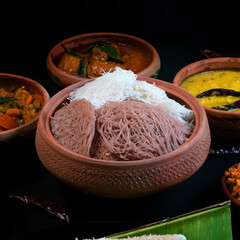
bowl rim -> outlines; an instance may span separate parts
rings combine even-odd
[[[2,137],[6,134],[12,133],[21,129],[25,128],[25,127],[30,125],[34,122],[38,120],[41,112],[43,108],[46,104],[50,98],[49,94],[46,90],[41,84],[34,80],[30,78],[24,76],[8,73],[0,73],[0,78],[5,76],[8,77],[18,79],[20,79],[26,82],[31,84],[32,86],[36,86],[36,90],[37,89],[41,90],[45,105],[44,103],[44,105],[37,115],[31,120],[29,122],[22,125],[16,127],[12,129],[6,130],[5,130],[2,132],[0,132],[0,136]]]
[[[117,161],[101,159],[97,159],[89,157],[84,156],[74,152],[61,145],[54,137],[51,131],[49,122],[52,115],[56,108],[55,107],[62,103],[64,99],[68,96],[71,91],[84,85],[89,81],[81,82],[77,83],[69,86],[63,89],[52,97],[48,102],[44,108],[40,117],[38,124],[38,129],[41,124],[42,129],[41,134],[45,141],[54,149],[58,149],[57,151],[66,156],[68,153],[68,157],[75,161],[80,161],[90,164],[97,164],[98,166],[102,166],[106,165],[114,167],[115,166],[127,167],[132,166],[141,166],[160,161],[169,161],[173,160],[172,156],[178,152],[180,156],[188,150],[188,146],[194,146],[195,144],[193,141],[194,138],[198,142],[200,139],[202,134],[196,134],[203,131],[201,127],[208,125],[207,117],[204,109],[197,99],[193,98],[193,96],[185,90],[179,87],[167,82],[150,78],[149,77],[139,76],[137,80],[150,81],[150,83],[155,82],[156,86],[160,84],[161,87],[166,88],[170,86],[174,88],[174,94],[176,94],[176,97],[188,104],[191,109],[195,106],[199,107],[200,111],[194,111],[195,119],[195,126],[199,126],[197,128],[195,127],[192,134],[186,142],[182,145],[176,149],[164,155],[152,158],[138,160],[124,161]],[[182,96],[185,91],[186,96]],[[49,105],[50,109],[46,110]],[[202,122],[199,122],[201,117]],[[162,83],[165,87],[161,86]]]
[[[57,48],[62,44],[63,44],[83,38],[105,35],[108,36],[119,36],[132,39],[141,43],[147,47],[150,51],[153,56],[153,58],[150,64],[144,69],[140,72],[136,74],[138,75],[142,75],[149,70],[149,69],[154,61],[158,60],[160,64],[160,58],[158,53],[156,49],[150,43],[145,40],[135,36],[127,34],[122,33],[110,32],[95,32],[93,33],[86,33],[73,36],[63,40],[57,43],[50,51],[47,57],[46,63],[55,71],[53,72],[57,72],[61,75],[69,78],[78,82],[80,80],[87,80],[96,79],[94,78],[80,78],[67,73],[57,68],[57,66],[53,63],[52,59],[52,55],[56,49]]]
[[[236,206],[240,208],[240,200],[237,199],[233,197],[231,193],[229,192],[226,182],[226,176],[224,175],[225,171],[227,171],[229,169],[234,167],[238,164],[240,164],[240,162],[238,163],[236,163],[226,169],[221,177],[221,185],[223,190],[226,197],[231,200],[232,203]]]
[[[193,62],[187,65],[178,71],[174,77],[173,82],[174,85],[178,86],[186,79],[182,79],[180,83],[177,81],[178,76],[181,76],[183,72],[185,72],[189,70],[187,69],[192,69],[199,65],[203,65],[209,63],[216,63],[223,62],[221,63],[228,62],[239,62],[240,65],[240,58],[234,57],[219,57],[217,58],[213,58],[205,59]],[[220,115],[223,117],[227,118],[240,117],[240,112],[236,112],[226,111],[208,108],[203,106],[206,111],[211,113],[214,114]],[[191,76],[205,71],[200,71],[188,76]],[[231,68],[227,68],[221,67],[223,68],[217,68],[213,70],[222,69],[229,69]],[[211,71],[210,69],[207,71]],[[239,69],[240,71],[240,66]]]

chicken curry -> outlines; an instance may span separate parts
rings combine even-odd
[[[73,49],[68,48],[62,44],[62,46],[65,50],[57,66],[61,70],[67,73],[75,76],[87,78],[92,76],[93,78],[101,76],[105,72],[109,72],[117,66],[127,70],[130,70],[136,73],[140,72],[150,64],[152,60],[152,57],[148,51],[144,49],[139,46],[132,44],[123,44],[119,42],[114,42],[104,41],[100,40],[93,43],[81,50],[77,48]]]

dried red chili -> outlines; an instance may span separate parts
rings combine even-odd
[[[214,108],[214,109],[226,111],[231,111],[235,110],[240,109],[240,100],[237,101],[230,104],[224,105],[223,105],[215,107]]]
[[[211,89],[203,92],[197,95],[196,97],[199,98],[211,96],[240,96],[240,92],[238,91],[233,90],[229,89],[215,88],[216,89]]]
[[[212,58],[223,57],[223,55],[221,55],[221,54],[211,50],[207,49],[203,50],[200,50],[200,52],[204,57],[208,58]]]
[[[33,195],[28,196],[24,195],[16,195],[12,194],[8,197],[11,199],[17,199],[27,204],[32,204],[37,206],[44,210],[45,210],[58,218],[63,221],[67,223],[70,223],[70,219],[68,215],[64,209],[60,206],[53,202],[49,201],[37,196],[31,196]]]

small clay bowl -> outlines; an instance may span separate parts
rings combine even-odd
[[[166,91],[169,97],[175,100],[193,110],[195,117],[195,127],[193,133],[184,144],[170,153],[154,158],[129,161],[119,161],[101,160],[88,157],[75,153],[61,145],[54,137],[51,132],[50,125],[50,119],[56,110],[62,107],[62,105],[73,90],[83,86],[86,82],[78,83],[65,88],[52,97],[43,110],[38,123],[35,143],[38,155],[45,168],[64,183],[78,190],[97,196],[113,198],[131,198],[144,196],[162,191],[183,181],[188,178],[198,170],[202,165],[207,157],[210,146],[210,131],[205,111],[197,99],[183,89],[170,83],[146,77],[139,76],[138,80],[146,81],[157,86]]]
[[[218,110],[205,107],[204,108],[206,112],[209,122],[211,133],[212,136],[217,138],[220,137],[220,138],[239,139],[240,137],[240,112],[231,112]],[[173,82],[174,85],[180,86],[183,81],[190,76],[198,73],[216,70],[223,69],[240,70],[240,58],[220,57],[222,58],[214,58],[198,61],[188,65],[181,69],[175,76]]]
[[[0,73],[0,88],[5,88],[3,89],[9,90],[13,86],[17,87],[26,86],[29,90],[31,94],[37,94],[35,93],[42,95],[43,99],[43,106],[46,104],[49,99],[49,95],[43,86],[42,86],[37,82],[31,79],[22,76],[5,73]],[[24,124],[15,128],[1,132],[0,133],[0,143],[8,142],[23,138],[30,138],[35,134],[38,120],[39,118],[39,113],[37,116],[27,123]]]
[[[64,40],[60,42],[52,48],[48,55],[46,63],[47,69],[50,77],[61,86],[65,87],[75,83],[81,82],[90,79],[88,78],[82,78],[75,76],[69,74],[59,69],[57,66],[64,52],[64,50],[61,44],[70,49],[75,48],[82,49],[99,40],[111,41],[115,41],[125,45],[130,44],[134,46],[139,46],[141,50],[146,52],[150,59],[149,64],[146,68],[136,74],[140,76],[145,76],[149,77],[156,78],[160,69],[160,58],[155,48],[149,43],[137,37],[125,34],[117,33],[99,32],[101,33],[91,33],[74,36],[70,38]]]
[[[236,206],[240,208],[240,200],[238,200],[232,196],[233,195],[229,192],[226,182],[226,178],[224,174],[224,172],[221,178],[221,185],[225,195],[227,198],[228,199]],[[236,165],[234,165],[230,167],[227,169],[232,168]]]

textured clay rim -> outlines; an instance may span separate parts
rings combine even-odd
[[[149,65],[149,66],[142,71],[136,74],[139,75],[143,75],[150,69],[152,65],[155,61],[159,61],[159,65],[160,63],[160,58],[157,51],[151,44],[144,40],[140,38],[131,35],[120,33],[104,32],[100,32],[98,33],[88,33],[74,36],[66,39],[60,42],[53,47],[50,51],[47,58],[47,65],[56,72],[61,75],[76,81],[78,82],[81,80],[91,80],[88,78],[81,78],[74,76],[73,76],[62,71],[56,67],[52,60],[52,55],[57,48],[62,44],[63,44],[77,40],[83,38],[98,36],[118,36],[131,39],[141,43],[146,46],[153,56],[152,62]]]
[[[206,69],[205,71],[208,71],[220,69],[237,69],[237,67],[231,67],[233,68],[227,67],[223,67],[225,66],[214,68],[212,68],[207,64],[222,63],[228,64],[233,63],[239,63],[239,71],[240,69],[240,58],[228,57],[220,57],[218,58],[214,58],[206,59],[194,62],[182,68],[175,76],[173,80],[173,84],[177,86],[181,86],[180,85],[185,79],[194,74],[189,75],[183,79],[181,79],[181,76],[188,72],[188,71],[198,67],[206,65]],[[233,118],[237,117],[240,118],[240,112],[230,112],[219,110],[213,109],[206,107],[203,108],[212,115],[217,115],[220,117],[229,118]],[[197,71],[193,74],[204,72],[204,69],[203,71]]]
[[[41,132],[42,136],[47,143],[54,149],[72,160],[84,162],[90,164],[97,164],[98,166],[105,165],[116,167],[116,166],[120,167],[121,166],[123,167],[147,165],[154,162],[163,161],[161,162],[175,160],[174,156],[181,155],[187,151],[191,147],[196,145],[201,139],[202,133],[197,134],[202,131],[205,131],[204,126],[208,125],[206,114],[202,106],[197,99],[196,99],[189,93],[183,89],[172,84],[159,80],[152,79],[147,77],[139,76],[138,80],[148,81],[149,82],[161,86],[162,89],[171,94],[176,96],[187,104],[192,110],[194,107],[195,123],[195,127],[193,132],[188,141],[178,148],[164,155],[157,157],[146,159],[127,161],[116,161],[96,159],[84,156],[76,153],[62,146],[53,136],[50,129],[50,123],[49,125],[50,118],[55,111],[55,107],[62,103],[69,95],[71,91],[84,85],[87,81],[74,84],[67,87],[62,90],[52,97],[46,105],[43,110],[38,123],[41,128]],[[169,87],[174,89],[168,91]]]
[[[226,197],[232,201],[236,206],[240,208],[240,200],[238,200],[232,196],[228,189],[227,185],[226,184],[226,178],[224,174],[223,172],[223,174],[221,178],[221,182],[222,188],[224,192]],[[239,163],[234,164],[233,166],[231,166],[224,171],[225,172],[226,171],[230,168],[232,168],[237,164]]]
[[[44,106],[42,107],[44,107],[50,98],[49,94],[43,86],[37,82],[29,78],[23,76],[12,74],[4,73],[0,73],[0,78],[3,77],[7,77],[12,78],[17,80],[19,79],[31,85],[35,88],[38,89],[41,94],[43,98]],[[29,122],[22,125],[9,130],[6,130],[2,132],[0,132],[0,136],[2,137],[6,134],[12,133],[15,131],[17,131],[26,127],[27,126],[31,125],[31,124],[39,119],[40,115],[41,112],[43,108],[42,108],[38,114],[37,116],[36,116],[31,120]]]

